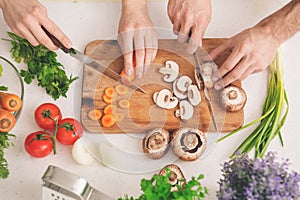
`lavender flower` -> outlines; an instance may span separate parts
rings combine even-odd
[[[276,162],[276,153],[272,152],[269,152],[264,159],[250,159],[247,154],[239,155],[229,161],[224,163],[222,171],[223,175],[219,182],[219,191],[217,191],[217,197],[221,200],[296,200],[300,199],[300,174],[294,171],[289,170],[290,164],[288,160],[282,160],[282,162]]]

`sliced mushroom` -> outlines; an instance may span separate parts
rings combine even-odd
[[[245,91],[241,88],[237,86],[232,85],[224,88],[220,95],[220,100],[222,104],[226,109],[227,111],[234,112],[241,110],[245,105],[247,100],[247,96]]]
[[[176,87],[179,92],[185,93],[187,90],[190,84],[191,86],[192,82],[192,81],[190,77],[186,76],[182,76],[178,78],[176,86],[178,87]]]
[[[214,73],[218,70],[218,66],[213,62],[207,62],[203,64],[201,69],[202,69],[201,73],[203,78],[204,83],[207,88],[212,88],[214,85],[215,81],[213,81],[212,77]],[[203,88],[203,84],[196,70],[194,70],[194,77],[196,81],[196,83],[199,89],[201,89]]]
[[[207,62],[202,65],[202,74],[205,84],[207,88],[212,88],[214,85],[215,81],[212,80],[212,77],[214,73],[218,70],[218,66],[213,62]]]
[[[170,99],[172,95],[171,91],[167,89],[162,89],[159,93],[156,99],[156,103],[158,106],[162,108],[166,108],[168,105],[170,101]]]
[[[165,67],[161,67],[159,70],[160,73],[165,74],[163,78],[165,82],[172,82],[177,78],[179,71],[179,67],[177,63],[172,61],[166,61]]]
[[[170,164],[164,167],[164,168],[160,170],[159,175],[162,176],[166,176],[170,171],[170,176],[168,180],[168,182],[172,185],[171,190],[171,192],[176,191],[177,191],[177,189],[176,185],[182,186],[182,185],[186,183],[186,179],[185,179],[184,175],[181,170],[177,165],[173,164]]]
[[[168,131],[164,129],[162,129],[158,128],[160,129],[155,129],[147,133],[144,138],[142,142],[143,152],[147,154],[151,159],[159,159],[163,157],[165,155],[169,148],[170,139],[170,135]]]
[[[173,84],[173,92],[176,97],[180,99],[184,99],[188,97],[187,96],[186,92],[182,92],[177,89],[177,85],[178,79],[174,81]]]
[[[198,159],[202,154],[205,150],[207,142],[207,141],[206,137],[204,133],[197,129],[191,128],[184,128],[178,130],[173,133],[172,138],[172,145],[173,151],[181,160],[188,161],[193,161]]]
[[[175,115],[176,117],[180,117],[182,120],[186,120],[190,119],[193,115],[194,110],[192,105],[186,100],[181,100],[183,101],[180,101],[179,105],[179,109],[175,111]]]
[[[179,101],[178,100],[176,97],[171,97],[169,103],[165,108],[168,109],[172,109],[176,107],[177,106]]]
[[[199,104],[201,101],[201,95],[199,90],[197,86],[195,85],[190,85],[188,88],[187,94],[189,102],[194,106],[200,105]]]
[[[155,104],[157,102],[157,98],[159,94],[159,92],[154,92],[153,96],[153,100]]]

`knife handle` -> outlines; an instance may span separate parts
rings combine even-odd
[[[66,53],[70,53],[70,49],[66,48],[54,35],[52,35],[43,25],[42,28],[47,35],[55,45]]]

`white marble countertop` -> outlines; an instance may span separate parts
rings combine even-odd
[[[71,147],[58,145],[58,154],[41,159],[35,159],[28,156],[23,147],[24,138],[30,133],[39,129],[34,121],[33,114],[35,108],[40,104],[46,102],[53,102],[60,106],[64,115],[80,119],[81,91],[82,77],[72,85],[68,93],[68,99],[64,98],[54,101],[41,89],[35,84],[25,85],[24,107],[16,126],[13,131],[17,137],[13,141],[15,145],[6,151],[6,157],[9,163],[10,176],[5,180],[0,180],[0,200],[36,200],[41,199],[41,177],[48,165],[55,165],[74,173],[88,180],[94,187],[115,198],[128,194],[137,197],[140,192],[139,182],[143,178],[150,178],[154,173],[142,173],[138,174],[121,172],[104,166],[100,162],[96,162],[90,166],[82,166],[73,161],[71,154]],[[120,2],[82,1],[77,2],[67,1],[42,1],[47,8],[49,16],[67,33],[76,48],[83,50],[89,41],[100,39],[116,38],[117,29],[121,6]],[[282,130],[285,146],[281,148],[278,137],[274,139],[269,149],[277,152],[280,157],[289,158],[294,170],[300,171],[298,129],[300,106],[299,102],[300,94],[296,88],[300,77],[300,70],[298,64],[300,37],[299,33],[282,45],[282,49],[285,72],[285,86],[290,103],[290,111],[286,122]],[[230,0],[226,1],[216,0],[213,4],[213,19],[207,30],[205,37],[229,37],[248,27],[254,25],[261,19],[281,7],[287,1],[266,0],[262,1]],[[218,188],[217,182],[221,177],[221,164],[228,160],[229,156],[254,127],[252,127],[216,145],[212,152],[206,157],[197,161],[189,163],[181,161],[176,161],[188,179],[193,176],[197,176],[201,173],[205,175],[203,183],[210,190],[210,196],[206,199],[216,199],[215,192]],[[245,109],[245,122],[249,122],[260,116],[263,103],[266,95],[267,71],[249,76],[242,84],[249,97]],[[172,27],[166,12],[167,1],[154,1],[149,3],[149,10],[151,18],[156,26],[168,29]],[[81,77],[82,71],[81,64],[58,51],[59,59],[66,67],[67,72]],[[0,39],[0,55],[12,60],[9,52],[10,44]],[[121,142],[126,146],[130,140],[126,135],[117,134],[104,137]],[[5,24],[3,17],[0,17],[0,38],[7,38],[6,32],[10,30]],[[85,132],[86,136],[94,137],[96,136]],[[18,64],[18,68],[23,68],[24,64]]]

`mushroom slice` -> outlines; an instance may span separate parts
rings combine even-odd
[[[170,135],[168,131],[164,129],[159,128],[151,131],[146,134],[142,142],[143,152],[147,154],[151,159],[159,159],[163,157],[166,153],[169,148],[170,139]]]
[[[171,91],[167,89],[162,89],[159,93],[156,99],[156,103],[158,106],[162,108],[166,108],[168,105],[170,101],[170,99],[172,95]]]
[[[174,81],[173,84],[173,92],[176,97],[180,99],[184,99],[188,97],[187,96],[186,92],[182,92],[177,89],[177,85],[178,79]]]
[[[170,99],[169,104],[164,108],[168,109],[172,109],[175,108],[178,104],[179,101],[178,100],[176,97],[170,97]]]
[[[241,110],[245,105],[247,100],[247,96],[245,91],[241,88],[237,86],[232,85],[224,88],[220,95],[220,100],[222,104],[226,109],[227,111],[234,112]]]
[[[212,79],[213,74],[218,70],[218,66],[213,62],[207,62],[202,65],[202,74],[205,84],[207,88],[211,88],[213,87],[215,82]]]
[[[177,78],[179,71],[179,67],[177,63],[172,61],[166,61],[165,67],[161,67],[159,70],[160,73],[165,74],[163,78],[165,82],[172,82]]]
[[[184,176],[184,175],[181,170],[177,165],[173,164],[168,164],[170,165],[166,165],[163,169],[160,170],[159,175],[161,176],[165,176],[169,173],[168,172],[170,173],[170,178],[169,176],[168,183],[170,183],[172,185],[171,190],[171,192],[176,191],[177,191],[177,189],[176,185],[178,185],[183,186],[181,185],[185,184],[186,180]]]
[[[193,161],[198,159],[202,154],[205,151],[207,142],[206,136],[204,133],[197,129],[191,128],[185,128],[177,130],[173,133],[172,138],[172,145],[173,151],[181,160],[188,161]]]
[[[187,94],[189,102],[194,106],[200,105],[199,104],[201,101],[201,95],[199,90],[197,86],[195,85],[190,85],[188,88]]]
[[[180,117],[182,120],[186,120],[190,119],[193,115],[194,110],[192,105],[186,100],[181,100],[183,101],[180,101],[179,105],[179,109],[175,111],[175,115],[176,117]]]
[[[159,92],[154,92],[153,96],[153,100],[155,104],[157,102],[157,98],[159,94]]]
[[[179,92],[185,93],[187,90],[190,84],[191,86],[192,82],[192,81],[190,77],[186,76],[180,76],[182,77],[178,78],[176,86],[178,87],[176,87]]]

